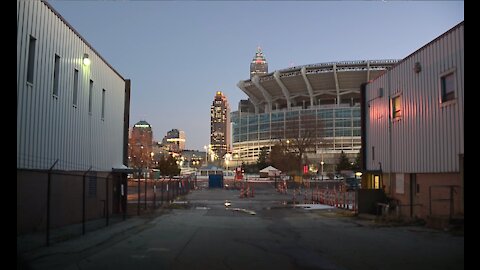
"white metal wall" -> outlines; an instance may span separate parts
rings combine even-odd
[[[464,26],[462,22],[409,56],[387,72],[367,85],[366,98],[367,102],[366,115],[366,160],[367,170],[376,170],[381,169],[386,172],[422,173],[433,172],[459,172],[459,154],[464,154]],[[446,72],[454,69],[455,77],[455,100],[441,104],[441,76]],[[401,108],[403,116],[398,120],[390,121],[390,104],[391,98],[400,93],[402,102]],[[420,73],[415,73],[414,68],[416,61],[422,65]],[[384,89],[384,97],[379,97],[379,87]],[[372,146],[375,148],[373,156]]]
[[[55,169],[66,170],[87,170],[91,165],[93,170],[109,171],[115,166],[122,164],[124,103],[125,95],[125,80],[105,62],[60,18],[42,1],[31,1],[17,0],[17,168],[40,169],[47,169],[58,159]],[[33,85],[27,82],[28,56],[30,35],[36,39]],[[55,54],[60,55],[59,88],[58,98],[53,96],[53,75]],[[74,68],[79,71],[78,99],[77,108],[73,105]],[[90,79],[94,81],[92,115],[88,111],[89,83]],[[103,88],[106,92],[105,107],[105,118],[101,120],[102,98]],[[83,53],[90,54],[91,66],[82,65]]]

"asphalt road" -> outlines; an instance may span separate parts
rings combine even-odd
[[[256,188],[254,198],[239,198],[239,192],[235,190],[208,189],[192,191],[185,199],[185,203],[175,204],[171,210],[160,212],[134,229],[109,238],[101,243],[75,252],[63,251],[50,254],[46,253],[30,262],[31,269],[210,269],[369,269],[423,269],[464,269],[464,237],[416,226],[396,226],[380,225],[370,220],[363,220],[333,209],[308,210],[285,203],[291,199],[291,195],[278,194],[270,187]],[[225,199],[233,204],[228,208],[224,207]],[[74,239],[69,241],[72,246],[78,240]]]

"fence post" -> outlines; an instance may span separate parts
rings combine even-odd
[[[450,219],[454,218],[453,217],[454,209],[454,199],[453,201],[454,193],[454,186],[450,186]]]
[[[166,191],[167,193],[167,197],[166,199],[168,203],[170,200],[170,195],[169,186],[171,183],[171,178],[172,180],[171,175],[167,181]]]
[[[432,214],[432,205],[431,194],[432,186],[429,186],[429,213],[431,217]]]
[[[160,183],[161,183],[161,200],[163,206],[164,197],[163,199],[164,195],[164,180],[162,179]]]
[[[50,242],[49,237],[50,239],[50,205],[51,185],[51,174],[52,170],[59,160],[58,158],[54,163],[49,169],[48,173],[47,188],[47,200],[46,227],[46,245],[49,246]]]
[[[106,219],[106,226],[109,226],[109,206],[108,199],[109,201],[108,190],[108,179],[111,174],[111,172],[110,171],[107,175],[106,180],[105,178],[106,184],[106,199],[105,203]]]
[[[147,172],[144,173],[144,177],[145,185],[144,183],[145,189],[145,210],[147,210],[147,189],[148,191],[147,184]]]
[[[155,178],[153,181],[153,207],[155,210],[156,206],[156,182],[157,182]]]
[[[137,177],[137,215],[140,215],[140,176],[141,172],[139,168],[138,170]]]
[[[123,213],[122,216],[123,220],[126,220],[126,217],[128,205],[128,174],[126,177],[122,176],[121,193],[123,197],[122,198]]]

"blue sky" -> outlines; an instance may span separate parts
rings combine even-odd
[[[216,91],[223,91],[228,98],[232,111],[237,110],[238,101],[248,98],[236,85],[240,80],[249,79],[249,64],[255,53],[257,46],[261,47],[267,60],[270,72],[291,66],[336,61],[390,59],[402,59],[443,33],[464,19],[464,1],[231,1],[60,1],[50,0],[50,4],[124,77],[132,80],[130,126],[141,120],[145,120],[153,126],[154,139],[161,140],[168,130],[175,128],[186,131],[188,149],[203,150],[203,145],[209,144],[210,122],[210,107]]]

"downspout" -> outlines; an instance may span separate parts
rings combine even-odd
[[[86,198],[86,175],[91,171],[92,167],[91,165],[88,170],[84,173],[83,178],[83,189],[82,195],[83,193],[82,200],[82,235],[86,234],[85,233],[85,229],[86,213],[86,207],[85,205],[86,201],[85,196]]]
[[[130,106],[131,84],[131,79],[126,79],[125,82],[125,89],[124,112],[124,118],[123,141],[124,139],[123,146],[123,164],[127,166],[131,165],[128,162],[128,152],[129,130],[129,118]],[[126,218],[127,207],[128,189],[128,181],[127,176],[122,174],[121,178],[122,185],[124,192],[121,203],[123,210],[123,214],[122,216],[124,221]]]
[[[55,166],[59,160],[58,158],[49,169],[48,171],[47,188],[47,198],[46,225],[46,246],[49,246],[50,244],[50,208],[51,184],[51,177],[52,171]]]

